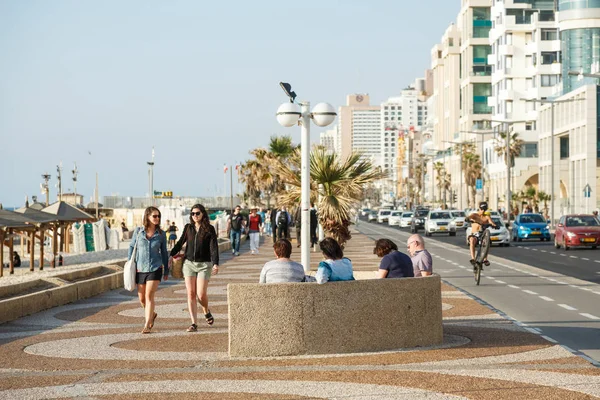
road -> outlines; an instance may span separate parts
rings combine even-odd
[[[492,265],[484,268],[480,286],[476,286],[473,276],[464,231],[460,231],[456,237],[440,236],[425,239],[427,248],[434,257],[434,272],[441,274],[442,279],[482,300],[533,332],[539,333],[549,340],[557,342],[576,352],[581,352],[600,364],[600,250],[571,250],[555,249],[552,242],[512,242],[510,247],[492,247],[489,258]],[[373,239],[388,238],[397,243],[400,250],[404,251],[410,231],[361,221],[356,228]]]

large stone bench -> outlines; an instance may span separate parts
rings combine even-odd
[[[427,277],[396,279],[376,279],[339,282],[330,282],[325,284],[303,283],[261,284],[260,283],[228,284],[229,328],[229,355],[233,357],[253,357],[313,354],[328,354],[381,351],[441,344],[443,339],[442,320],[441,283],[438,274]]]

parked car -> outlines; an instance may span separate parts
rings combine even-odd
[[[368,222],[377,221],[377,215],[378,215],[376,211],[371,211],[366,215],[368,215],[367,218]]]
[[[502,222],[501,218],[495,217],[491,217],[495,225],[499,227],[497,229],[490,227],[490,239],[492,245],[497,244],[501,246],[510,246],[510,234],[504,223]],[[466,231],[466,241],[467,247],[469,244],[469,237],[473,231],[470,225]]]
[[[364,217],[368,215],[371,210],[368,208],[365,208],[361,209],[360,213],[362,217]]]
[[[377,218],[377,222],[381,224],[387,222],[389,217],[391,213],[391,210],[385,209],[381,209],[378,211]]]
[[[391,226],[399,226],[400,220],[402,213],[402,211],[394,210],[393,210],[389,216],[388,221],[388,225]]]
[[[399,222],[399,227],[402,228],[410,227],[411,225],[411,221],[413,216],[413,212],[407,211],[404,212],[403,211]]]
[[[528,213],[524,214],[519,214],[513,222],[512,231],[512,241],[521,241],[524,239],[538,239],[541,241],[545,240],[550,241],[551,237],[547,221],[539,214]]]
[[[423,229],[425,225],[425,221],[426,221],[429,210],[425,209],[417,209],[413,214],[411,221],[410,227],[410,231],[413,233],[417,233],[419,229]]]
[[[455,222],[455,223],[457,230],[460,229],[466,229],[467,226],[465,212],[460,210],[450,210],[450,212]]]
[[[425,236],[432,236],[433,233],[449,233],[450,236],[456,236],[456,226],[454,220],[454,218],[450,212],[450,211],[439,210],[437,211],[430,211],[427,217],[427,220],[425,224]]]
[[[590,247],[595,250],[600,243],[600,222],[593,215],[576,214],[572,215],[565,215],[560,218],[556,228],[554,244],[557,249],[563,246],[567,251],[572,247]]]

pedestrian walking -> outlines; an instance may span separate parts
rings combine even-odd
[[[311,247],[314,247],[318,242],[318,237],[317,233],[318,227],[318,220],[317,211],[314,205],[314,203],[311,203],[310,216],[310,229],[311,243]]]
[[[297,247],[301,247],[301,233],[302,211],[300,206],[298,206],[294,214],[294,224],[296,233]]]
[[[161,212],[155,207],[149,207],[144,211],[143,226],[138,228],[134,231],[133,238],[130,244],[128,254],[128,259],[132,257],[133,250],[136,245],[136,262],[137,266],[136,279],[139,300],[142,306],[145,310],[145,322],[142,334],[149,334],[158,315],[155,311],[155,294],[161,279],[168,280],[168,272],[169,260],[167,251],[166,234],[160,229]]]
[[[262,217],[257,212],[257,207],[251,207],[250,211],[249,220],[248,227],[249,225],[249,234],[251,254],[259,254],[258,246],[259,248],[260,231],[262,228]]]
[[[186,332],[196,332],[198,328],[197,323],[197,300],[200,304],[206,321],[208,325],[214,324],[214,318],[210,312],[207,291],[210,278],[218,273],[219,258],[217,234],[209,219],[204,205],[197,204],[192,207],[189,224],[184,227],[184,232],[172,250],[170,262],[172,262],[172,257],[179,253],[183,245],[187,243],[184,259],[183,272],[186,286],[188,309],[192,322]]]
[[[242,231],[245,227],[246,223],[243,216],[241,214],[241,206],[236,206],[232,215],[228,219],[228,224],[227,228],[229,232],[232,254],[239,257],[239,251]]]
[[[175,244],[177,238],[177,234],[178,228],[175,223],[176,222],[172,222],[171,227],[170,225],[168,229],[169,241],[169,245],[172,249]]]
[[[273,241],[273,243],[275,243],[277,239],[277,221],[276,219],[278,211],[276,207],[274,207],[271,211],[270,215],[272,235]]]
[[[280,211],[277,212],[275,222],[276,220],[278,234],[278,238],[284,238],[289,240],[289,226],[291,223],[291,217],[287,211],[286,206],[282,206]]]
[[[271,236],[272,235],[271,218],[271,210],[267,210],[266,214],[265,212],[264,229],[265,233],[267,236]]]

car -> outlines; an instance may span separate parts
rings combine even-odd
[[[364,208],[360,210],[360,213],[362,217],[364,217],[368,215],[371,210],[368,208]]]
[[[378,211],[377,218],[377,222],[381,224],[387,222],[390,214],[391,214],[391,210],[385,209],[381,209]]]
[[[450,236],[456,236],[456,227],[455,223],[454,218],[450,212],[446,210],[437,210],[435,211],[430,211],[427,217],[427,220],[424,227],[426,236],[432,236],[433,233],[449,233]]]
[[[388,219],[388,225],[391,226],[399,226],[400,220],[402,213],[402,211],[397,210],[393,210],[389,216]]]
[[[496,217],[492,217],[492,220],[497,227],[498,225],[498,229],[490,228],[490,236],[491,244],[494,245],[506,246],[506,247],[510,246],[510,234],[504,223],[502,222],[501,218]],[[472,229],[470,225],[466,231],[466,245],[469,246],[469,237],[472,233]]]
[[[405,228],[410,226],[411,225],[411,221],[413,216],[413,212],[407,211],[404,212],[403,211],[399,222],[399,227],[401,228]]]
[[[518,215],[513,222],[512,229],[512,241],[521,241],[524,239],[538,239],[542,241],[546,240],[551,241],[550,229],[546,220],[540,214],[528,213]]]
[[[464,211],[458,210],[450,210],[450,212],[455,222],[456,228],[459,229],[466,229],[467,225],[466,221],[466,217]]]
[[[371,211],[367,214],[367,218],[368,222],[376,221],[377,219],[377,212],[375,211]]]
[[[429,212],[429,210],[427,209],[418,209],[416,210],[415,210],[411,219],[410,230],[413,233],[417,233],[419,229],[420,229],[424,228],[426,219]]]
[[[556,228],[554,244],[557,249],[563,246],[566,251],[573,247],[590,247],[595,250],[600,243],[600,222],[594,215],[580,214],[565,215],[560,218]]]

